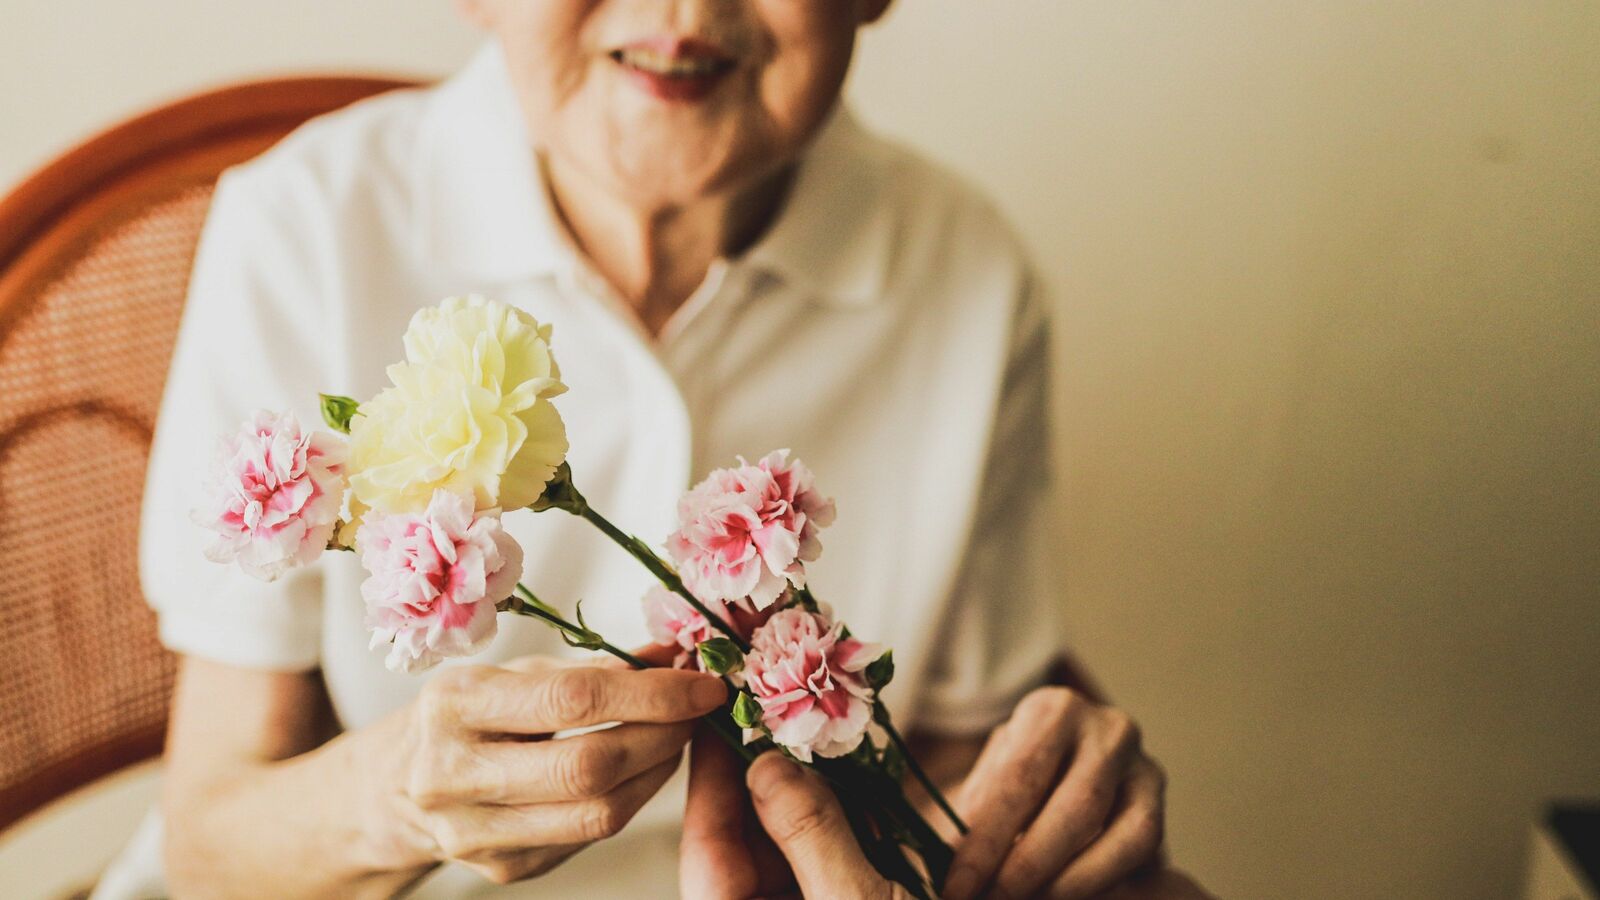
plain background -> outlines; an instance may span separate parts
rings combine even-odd
[[[1521,882],[1530,823],[1550,796],[1600,796],[1600,5],[1588,0],[1114,2],[905,0],[866,39],[850,92],[866,119],[943,159],[986,186],[1018,224],[1056,288],[1060,340],[1059,417],[1068,641],[1146,729],[1148,743],[1171,771],[1170,832],[1175,859],[1222,896],[1239,898],[1508,897]],[[87,132],[155,102],[231,79],[281,71],[360,69],[444,74],[476,45],[444,0],[236,3],[189,0],[0,0],[0,182],[6,183]]]

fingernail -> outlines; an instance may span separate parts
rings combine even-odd
[[[792,762],[777,750],[770,750],[758,757],[747,772],[747,784],[756,799],[763,799],[791,780],[801,776],[799,766]]]
[[[691,688],[690,695],[696,705],[709,709],[719,706],[724,702],[727,694],[727,689],[720,679],[711,676],[707,676],[696,681]]]

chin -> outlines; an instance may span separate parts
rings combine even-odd
[[[782,164],[767,154],[732,152],[713,134],[687,132],[666,140],[657,135],[632,143],[627,148],[613,148],[599,175],[616,195],[654,206],[675,205],[737,188],[753,181]]]

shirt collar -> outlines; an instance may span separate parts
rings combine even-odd
[[[416,244],[426,256],[464,276],[498,283],[559,274],[573,265],[572,251],[535,163],[530,137],[499,46],[489,41],[462,70],[431,91],[420,125],[415,220]],[[774,275],[826,304],[866,305],[883,295],[897,229],[892,209],[883,196],[887,161],[882,148],[842,106],[834,111],[805,152],[781,211],[770,229],[733,264]]]
[[[769,230],[742,256],[743,261],[804,289],[820,301],[847,306],[868,305],[883,296],[892,258],[898,214],[886,191],[889,160],[884,146],[861,127],[847,107],[836,108],[802,157],[783,209]]]

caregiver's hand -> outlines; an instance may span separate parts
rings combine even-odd
[[[958,900],[975,896],[986,888],[998,897],[1045,896],[1060,898],[1088,898],[1105,891],[1156,860],[1162,843],[1165,777],[1159,766],[1142,752],[1138,728],[1123,711],[1094,703],[1067,688],[1047,687],[1032,691],[1016,708],[1010,720],[992,734],[954,803],[972,830],[959,844],[944,896]]]
[[[455,861],[469,866],[495,882],[505,883],[545,872],[587,844],[618,832],[671,775],[692,732],[692,720],[715,709],[725,698],[725,688],[715,676],[670,669],[636,671],[601,665],[577,666],[531,656],[500,667],[466,667],[439,672],[402,718],[400,751],[384,777],[394,817],[407,825],[392,838],[432,861]],[[542,740],[556,731],[610,722],[625,723],[608,729],[554,740]]]
[[[835,797],[820,777],[791,761],[777,751],[767,751],[752,764],[747,773],[747,781],[757,817],[793,871],[804,897],[824,898],[906,898],[910,895],[900,886],[884,879],[865,858]]]
[[[796,891],[795,877],[757,818],[746,785],[746,768],[735,752],[707,727],[698,728],[691,747],[688,791],[680,850],[680,896],[706,900],[746,900],[750,898],[792,896]]]

